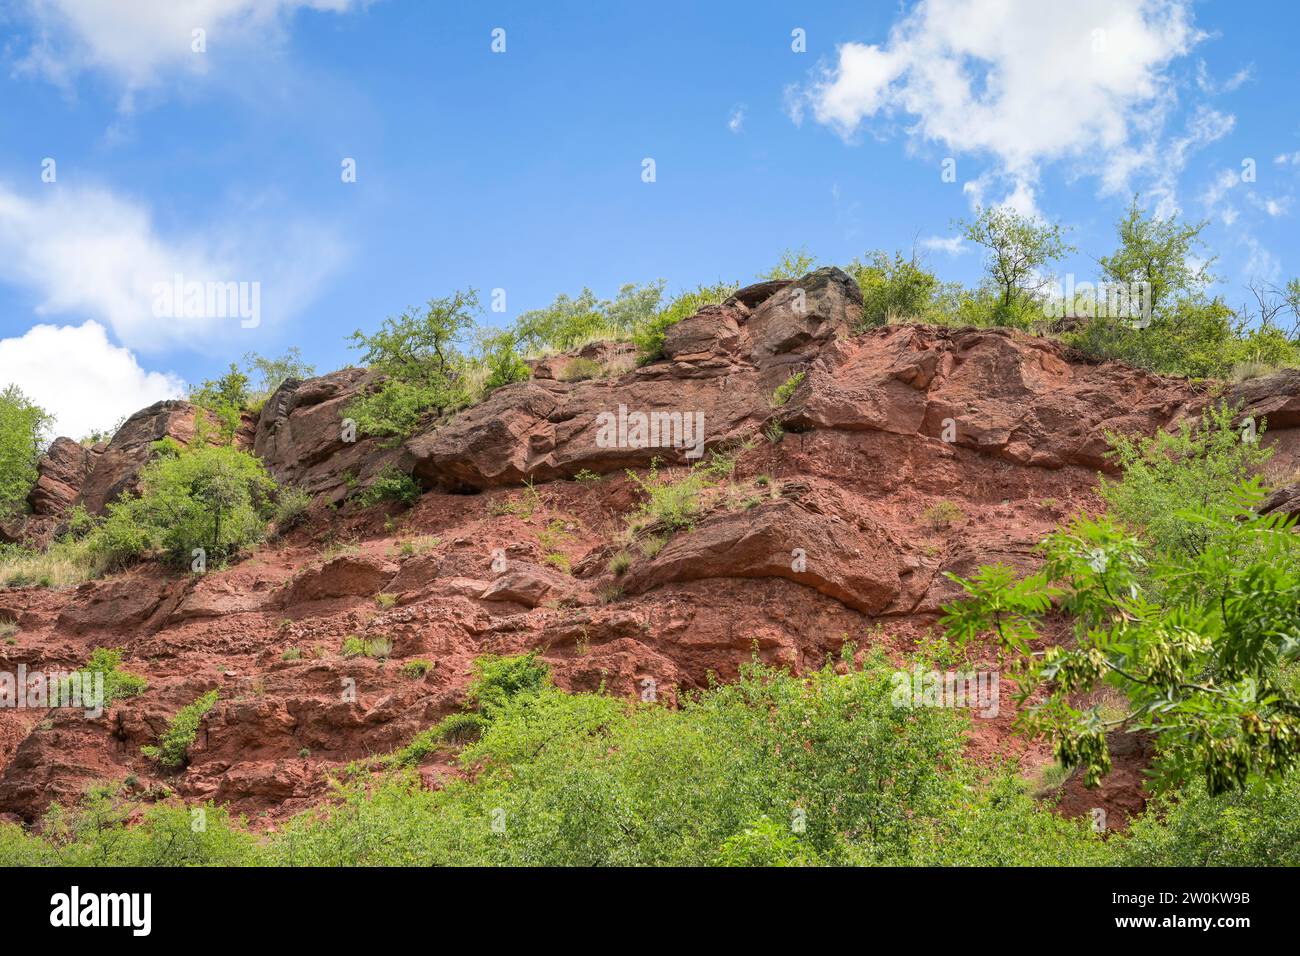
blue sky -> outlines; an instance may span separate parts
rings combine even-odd
[[[611,297],[621,283],[666,279],[672,288],[721,279],[749,280],[793,246],[840,264],[872,248],[919,250],[941,278],[974,282],[980,257],[953,242],[950,223],[981,203],[1006,202],[1068,225],[1080,253],[1060,267],[1086,280],[1113,243],[1113,225],[1134,190],[1164,213],[1212,221],[1205,232],[1230,302],[1241,303],[1251,277],[1279,283],[1300,272],[1294,237],[1300,174],[1300,61],[1292,49],[1300,24],[1295,5],[1116,0],[1061,4],[942,0],[913,3],[435,3],[406,0],[133,0],[8,0],[0,6],[5,110],[0,111],[0,381],[16,381],[76,435],[215,373],[250,350],[273,355],[294,344],[323,372],[348,363],[347,333],[455,288],[505,289],[507,312],[484,317],[500,323],[584,286]],[[156,315],[153,286],[180,273],[188,280],[257,283],[261,298],[257,326],[228,317]],[[356,182],[342,182],[342,162],[356,160]],[[492,52],[493,29],[505,30],[505,53]],[[655,182],[642,182],[643,159],[655,160]],[[947,158],[955,161],[955,182],[941,176]]]

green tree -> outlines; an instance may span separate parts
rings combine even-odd
[[[16,385],[10,385],[0,392],[0,517],[18,511],[38,477],[37,468],[53,419],[47,412],[29,400]]]
[[[1058,224],[1044,223],[1032,217],[1022,215],[1009,207],[985,207],[973,220],[963,220],[959,222],[964,238],[985,248],[988,277],[999,291],[999,307],[1006,312],[1026,298],[1035,299],[1047,283],[1043,268],[1074,250],[1064,240],[1062,227]]]
[[[208,562],[224,561],[263,538],[274,507],[273,498],[276,486],[256,457],[231,447],[199,444],[186,449],[173,443],[161,444],[159,455],[141,470],[139,496],[123,498],[109,505],[108,514],[86,542],[103,567],[119,567],[154,550],[161,550],[168,561],[179,567],[190,567],[194,549],[203,548]]]
[[[1135,194],[1125,215],[1116,225],[1119,245],[1115,252],[1098,260],[1107,281],[1127,285],[1144,282],[1150,291],[1150,306],[1153,314],[1159,313],[1172,299],[1185,296],[1198,297],[1215,278],[1210,271],[1215,259],[1200,259],[1195,252],[1202,244],[1200,236],[1208,221],[1191,224],[1182,222],[1176,217],[1159,219],[1143,210]]]
[[[477,293],[473,289],[446,297],[429,299],[423,310],[409,309],[385,320],[378,331],[368,335],[359,330],[351,336],[353,347],[362,353],[362,361],[386,377],[376,390],[351,402],[346,412],[365,433],[403,438],[411,435],[426,414],[441,415],[465,406],[471,397],[465,379],[466,359],[460,347],[475,325],[474,316],[479,307]]]
[[[249,378],[233,361],[225,374],[214,380],[205,380],[200,386],[190,388],[189,400],[194,404],[210,412],[217,419],[220,436],[225,443],[230,444],[240,424],[243,412],[250,403]]]
[[[256,376],[257,384],[250,397],[254,403],[262,403],[286,381],[290,379],[304,380],[315,375],[315,367],[302,359],[300,349],[295,346],[287,349],[283,355],[273,358],[264,357],[255,352],[249,352],[244,357],[245,369],[249,378]]]
[[[1053,741],[1056,757],[1066,767],[1083,766],[1087,783],[1094,786],[1110,768],[1108,730],[1149,731],[1158,737],[1160,774],[1166,786],[1200,776],[1210,796],[1247,784],[1252,777],[1281,776],[1300,761],[1300,700],[1284,673],[1300,655],[1300,538],[1290,518],[1257,515],[1252,508],[1264,496],[1254,481],[1241,484],[1231,498],[1205,504],[1190,503],[1182,518],[1208,527],[1204,545],[1190,555],[1148,554],[1141,541],[1110,518],[1078,517],[1043,541],[1043,570],[1021,578],[1002,564],[984,567],[970,580],[951,575],[968,598],[945,608],[944,626],[962,642],[991,631],[1012,658],[1024,726]],[[1043,621],[1055,604],[1074,618],[1075,642],[1033,650],[1031,644],[1045,637]],[[1127,712],[1110,718],[1097,706],[1077,705],[1105,684],[1119,688],[1131,704]]]

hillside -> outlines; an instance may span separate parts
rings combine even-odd
[[[148,689],[88,720],[79,713],[6,709],[0,715],[0,812],[12,822],[37,823],[53,801],[75,804],[87,783],[124,780],[141,799],[215,800],[263,829],[328,798],[330,773],[396,749],[461,706],[476,657],[538,651],[561,688],[666,700],[735,676],[750,657],[799,672],[818,668],[846,642],[900,656],[925,640],[958,588],[947,578],[998,560],[1024,570],[1035,564],[1034,546],[1071,513],[1097,509],[1097,477],[1110,469],[1108,433],[1149,434],[1197,416],[1218,388],[1085,359],[1053,341],[1006,330],[896,325],[850,334],[861,294],[838,269],[822,269],[797,281],[754,285],[670,328],[662,360],[634,368],[614,345],[536,362],[531,377],[391,448],[371,437],[348,442],[342,409],[375,378],[360,368],[284,384],[237,432],[236,446],[255,452],[276,479],[313,495],[307,520],[227,566],[187,575],[150,562],[63,590],[34,584],[0,588],[0,619],[17,625],[0,654],[4,670],[75,670],[100,646],[123,649],[123,667],[148,679]],[[49,541],[75,502],[96,513],[131,486],[158,438],[193,439],[199,408],[174,400],[137,411],[104,446],[55,441],[41,465],[29,516],[2,528],[10,540]],[[1300,377],[1286,373],[1233,387],[1224,397],[1266,422],[1278,474],[1300,465]],[[1073,816],[1107,806],[1119,824],[1143,806],[1141,743],[1123,748],[1098,793],[1071,778],[1059,810]],[[1047,746],[1012,732],[1015,706],[1005,688],[996,719],[974,719],[966,750],[981,764],[1009,758],[1030,775],[1052,760]],[[219,700],[203,720],[182,772],[167,772],[141,754],[178,710],[215,688]],[[642,447],[617,434],[618,411],[703,416],[703,447]],[[689,524],[649,513],[628,532],[644,488],[685,476],[696,481]],[[415,477],[423,490],[415,504],[360,505],[357,492],[394,467]],[[428,788],[462,772],[451,753],[441,751],[419,767]],[[386,655],[342,654],[348,637],[392,642]],[[580,359],[602,363],[601,377],[566,382],[565,365]]]

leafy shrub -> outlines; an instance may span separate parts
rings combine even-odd
[[[384,502],[395,502],[409,507],[419,500],[422,490],[413,477],[402,472],[391,464],[380,471],[357,498],[363,507],[369,507]]]
[[[344,413],[355,420],[362,433],[399,439],[412,435],[426,414],[441,415],[463,407],[471,399],[464,378],[466,362],[460,345],[474,326],[474,314],[478,309],[478,295],[473,289],[446,297],[430,299],[422,311],[411,309],[385,320],[375,333],[368,335],[358,330],[351,336],[353,347],[361,351],[363,362],[385,376],[377,389],[350,402]]]
[[[195,405],[210,412],[217,421],[219,434],[225,444],[231,444],[241,422],[242,413],[250,402],[249,377],[240,370],[237,364],[232,362],[224,375],[214,380],[206,380],[198,386],[190,387],[189,400]],[[198,424],[202,427],[201,415]]]
[[[466,699],[489,719],[510,700],[518,696],[527,696],[539,693],[550,684],[550,668],[539,660],[536,651],[520,656],[507,656],[485,655],[474,662],[474,675],[466,690]]]
[[[759,279],[772,280],[793,280],[801,278],[814,270],[817,264],[815,258],[807,252],[806,247],[801,247],[797,250],[788,249],[784,250],[778,263],[770,269],[759,275]]]
[[[275,484],[256,457],[233,448],[197,445],[154,459],[141,470],[141,495],[111,504],[106,522],[92,535],[92,550],[102,553],[106,561],[119,562],[141,554],[148,548],[160,549],[166,559],[177,566],[189,567],[194,548],[204,548],[209,562],[229,559],[264,537],[268,520],[274,512],[273,499]]]
[[[42,822],[41,836],[30,835],[14,824],[0,824],[0,865],[93,867],[97,866],[140,867],[201,866],[238,866],[252,864],[259,854],[258,840],[223,808],[210,802],[191,808],[172,801],[145,806],[127,799],[121,783],[91,785],[75,811],[53,803]],[[204,826],[194,827],[195,813],[203,813]]]
[[[182,768],[188,760],[189,748],[193,743],[203,718],[216,704],[219,692],[214,689],[201,697],[193,703],[180,709],[160,736],[158,746],[145,746],[140,749],[144,755],[157,761],[162,767],[173,770]]]
[[[947,607],[944,625],[962,642],[991,631],[1014,661],[1011,672],[1024,702],[1039,688],[1046,692],[1021,717],[1026,727],[1051,739],[1057,759],[1066,767],[1082,766],[1091,786],[1109,770],[1108,728],[1154,733],[1161,747],[1157,763],[1164,788],[1200,775],[1211,796],[1245,784],[1251,778],[1285,774],[1300,763],[1300,695],[1281,673],[1300,656],[1300,537],[1283,516],[1259,516],[1251,509],[1263,498],[1256,482],[1241,485],[1226,501],[1186,505],[1183,519],[1206,530],[1199,548],[1186,553],[1147,555],[1140,541],[1111,519],[1079,516],[1043,541],[1043,570],[1020,579],[1005,565],[983,566],[971,581],[949,574],[967,592],[967,600]],[[1075,618],[1075,643],[1053,644],[1037,655],[1029,650],[1054,602]],[[1099,704],[1079,710],[1072,702],[1085,699],[1106,680],[1131,702],[1131,711],[1108,719]]]
[[[486,373],[479,394],[473,396],[475,400],[480,400],[500,388],[517,382],[526,381],[531,377],[531,370],[518,351],[518,337],[513,333],[507,332],[485,337],[478,360]]]
[[[86,663],[78,672],[83,688],[87,678],[97,674],[102,675],[103,685],[103,705],[107,707],[116,701],[137,696],[147,688],[147,681],[143,676],[121,669],[122,650],[96,647]],[[63,698],[68,699],[66,686],[62,693]]]
[[[1300,866],[1300,774],[1293,772],[1278,780],[1253,779],[1243,788],[1212,797],[1200,782],[1194,782],[1173,795],[1157,797],[1131,826],[1129,837],[1121,848],[1121,862],[1128,865],[1201,867],[1210,866]]]
[[[774,391],[770,401],[771,407],[778,408],[784,406],[804,380],[806,372],[800,371],[793,374]]]
[[[787,824],[775,822],[765,815],[761,815],[758,819],[724,841],[714,862],[717,866],[740,867],[806,866],[816,863],[802,846],[798,837]]]
[[[1112,515],[1142,536],[1152,548],[1172,554],[1189,554],[1203,549],[1214,526],[1187,518],[1187,508],[1208,507],[1230,500],[1240,483],[1255,473],[1270,459],[1273,449],[1263,447],[1259,439],[1264,427],[1259,428],[1254,440],[1246,441],[1234,425],[1235,411],[1221,404],[1206,410],[1199,422],[1183,422],[1176,431],[1159,431],[1153,437],[1106,435],[1114,448],[1113,456],[1123,471],[1120,481],[1101,480],[1101,493]]]
[[[922,268],[916,260],[904,258],[900,252],[891,257],[882,251],[876,250],[868,254],[864,261],[856,259],[845,269],[857,282],[863,297],[863,306],[859,328],[884,325],[897,320],[923,320],[931,315],[939,283],[934,274]]]

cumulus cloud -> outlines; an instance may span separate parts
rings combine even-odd
[[[735,134],[742,133],[745,116],[745,107],[742,105],[734,108],[731,113],[727,124],[729,131]]]
[[[223,293],[230,282],[246,292],[249,306],[255,289],[259,306],[258,325],[264,312],[268,321],[288,317],[309,303],[320,283],[342,258],[342,245],[328,228],[311,223],[278,223],[264,232],[249,215],[238,223],[210,223],[208,231],[180,237],[165,237],[155,228],[148,208],[99,188],[37,187],[34,197],[22,196],[0,184],[0,280],[27,290],[35,297],[37,315],[72,314],[104,323],[128,347],[145,352],[179,346],[203,347],[252,327],[252,320],[222,297],[209,304],[207,289]],[[203,308],[190,310],[158,298],[164,286],[174,286],[178,275],[186,283],[198,283],[205,291]],[[210,236],[237,235],[235,242],[220,242]]]
[[[906,118],[910,134],[952,150],[990,155],[1020,204],[1030,201],[1042,164],[1067,159],[1105,177],[1111,189],[1127,184],[1126,170],[1139,164],[1158,137],[1175,95],[1167,67],[1201,41],[1186,0],[1090,0],[1066,4],[1045,4],[1035,0],[923,0],[896,22],[884,44],[845,43],[838,48],[836,62],[787,99],[796,120],[807,114],[851,140],[868,121]]]
[[[90,69],[105,70],[119,79],[128,90],[150,86],[168,69],[182,69],[201,73],[207,69],[209,52],[195,52],[195,30],[203,30],[207,51],[277,40],[289,16],[301,9],[339,13],[362,7],[369,0],[129,0],[27,0],[23,10],[32,26],[33,39],[18,66],[65,85],[79,72]]]
[[[937,235],[920,239],[919,245],[924,249],[942,252],[949,255],[960,255],[969,250],[961,236],[942,237]]]
[[[173,374],[144,370],[130,350],[110,343],[104,326],[90,320],[79,326],[36,325],[19,337],[0,339],[0,387],[15,383],[31,399],[55,416],[55,434],[79,438],[93,429],[110,427],[123,417],[160,399],[179,397],[184,391],[183,382]]]

